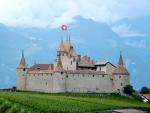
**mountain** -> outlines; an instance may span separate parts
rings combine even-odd
[[[0,78],[1,76],[0,83],[0,88],[15,86],[16,82],[16,68],[18,64],[20,59],[21,51],[24,50],[27,62],[30,67],[34,63],[35,59],[37,63],[51,63],[55,59],[57,47],[62,37],[65,41],[67,36],[70,36],[73,44],[77,52],[83,55],[88,55],[92,58],[98,61],[110,61],[116,65],[119,57],[120,51],[122,51],[123,56],[125,64],[129,71],[131,75],[131,83],[137,90],[142,86],[150,86],[149,82],[150,76],[148,76],[149,69],[150,65],[147,58],[150,57],[149,50],[140,48],[135,48],[130,46],[126,44],[127,41],[136,44],[133,39],[125,39],[120,37],[110,29],[110,27],[103,23],[98,23],[91,20],[80,18],[82,17],[77,17],[74,23],[68,25],[68,32],[61,32],[60,28],[55,29],[45,28],[32,28],[10,27],[0,24],[0,49],[1,53],[0,60],[0,73],[1,71]]]

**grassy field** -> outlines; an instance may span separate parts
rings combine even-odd
[[[92,96],[80,94],[47,94],[28,92],[0,92],[0,113],[89,113],[97,111],[101,111],[122,108],[129,108],[146,109],[150,109],[150,104],[148,104],[138,101],[134,99],[130,99],[126,97],[116,96],[115,95],[111,96]]]

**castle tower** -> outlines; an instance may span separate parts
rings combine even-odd
[[[56,62],[54,68],[54,73],[55,71],[54,75],[53,80],[54,81],[56,82],[53,82],[53,92],[57,92],[55,93],[61,92],[65,92],[66,90],[66,81],[65,76],[66,76],[62,63],[60,56],[57,56]]]
[[[27,68],[28,70],[26,63],[24,55],[24,52],[22,52],[22,54],[20,62],[17,68],[17,89],[20,90],[25,90],[26,86],[26,78]]]
[[[71,43],[70,38],[65,42],[64,43],[62,39],[58,48],[57,55],[57,57],[60,57],[64,70],[76,70],[77,66],[77,61],[76,63],[77,55]],[[56,60],[55,63],[56,65]]]
[[[119,58],[117,67],[114,71],[113,74],[114,78],[113,83],[114,81],[114,87],[115,89],[114,90],[119,93],[123,93],[123,88],[127,85],[129,84],[129,73],[125,66],[124,66],[122,54],[120,52],[120,57]]]

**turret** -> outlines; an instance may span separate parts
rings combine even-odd
[[[122,54],[120,52],[120,56],[118,61],[118,65],[116,69],[114,70],[113,74],[122,75],[129,75],[128,71],[127,70],[124,65],[123,60]]]
[[[60,56],[58,56],[56,60],[56,64],[54,70],[56,72],[60,72],[64,71],[61,59],[60,60]]]
[[[17,89],[20,90],[25,90],[26,86],[26,79],[27,75],[26,75],[28,67],[27,69],[27,67],[24,55],[24,52],[22,52],[22,56],[21,57],[20,62],[17,68]]]
[[[113,74],[114,80],[113,78],[114,85],[114,89],[116,92],[123,93],[123,88],[127,85],[129,84],[129,73],[125,66],[124,66],[122,54],[120,52],[120,57],[119,58],[117,67],[114,71]]]

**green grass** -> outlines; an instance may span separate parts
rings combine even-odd
[[[128,108],[148,109],[150,109],[150,104],[148,104],[138,101],[134,99],[129,99],[129,98],[116,95],[110,96],[92,96],[84,94],[46,94],[42,93],[24,92],[0,92],[0,113],[5,111],[7,111],[7,113],[88,113],[96,111],[101,111],[113,109]]]

